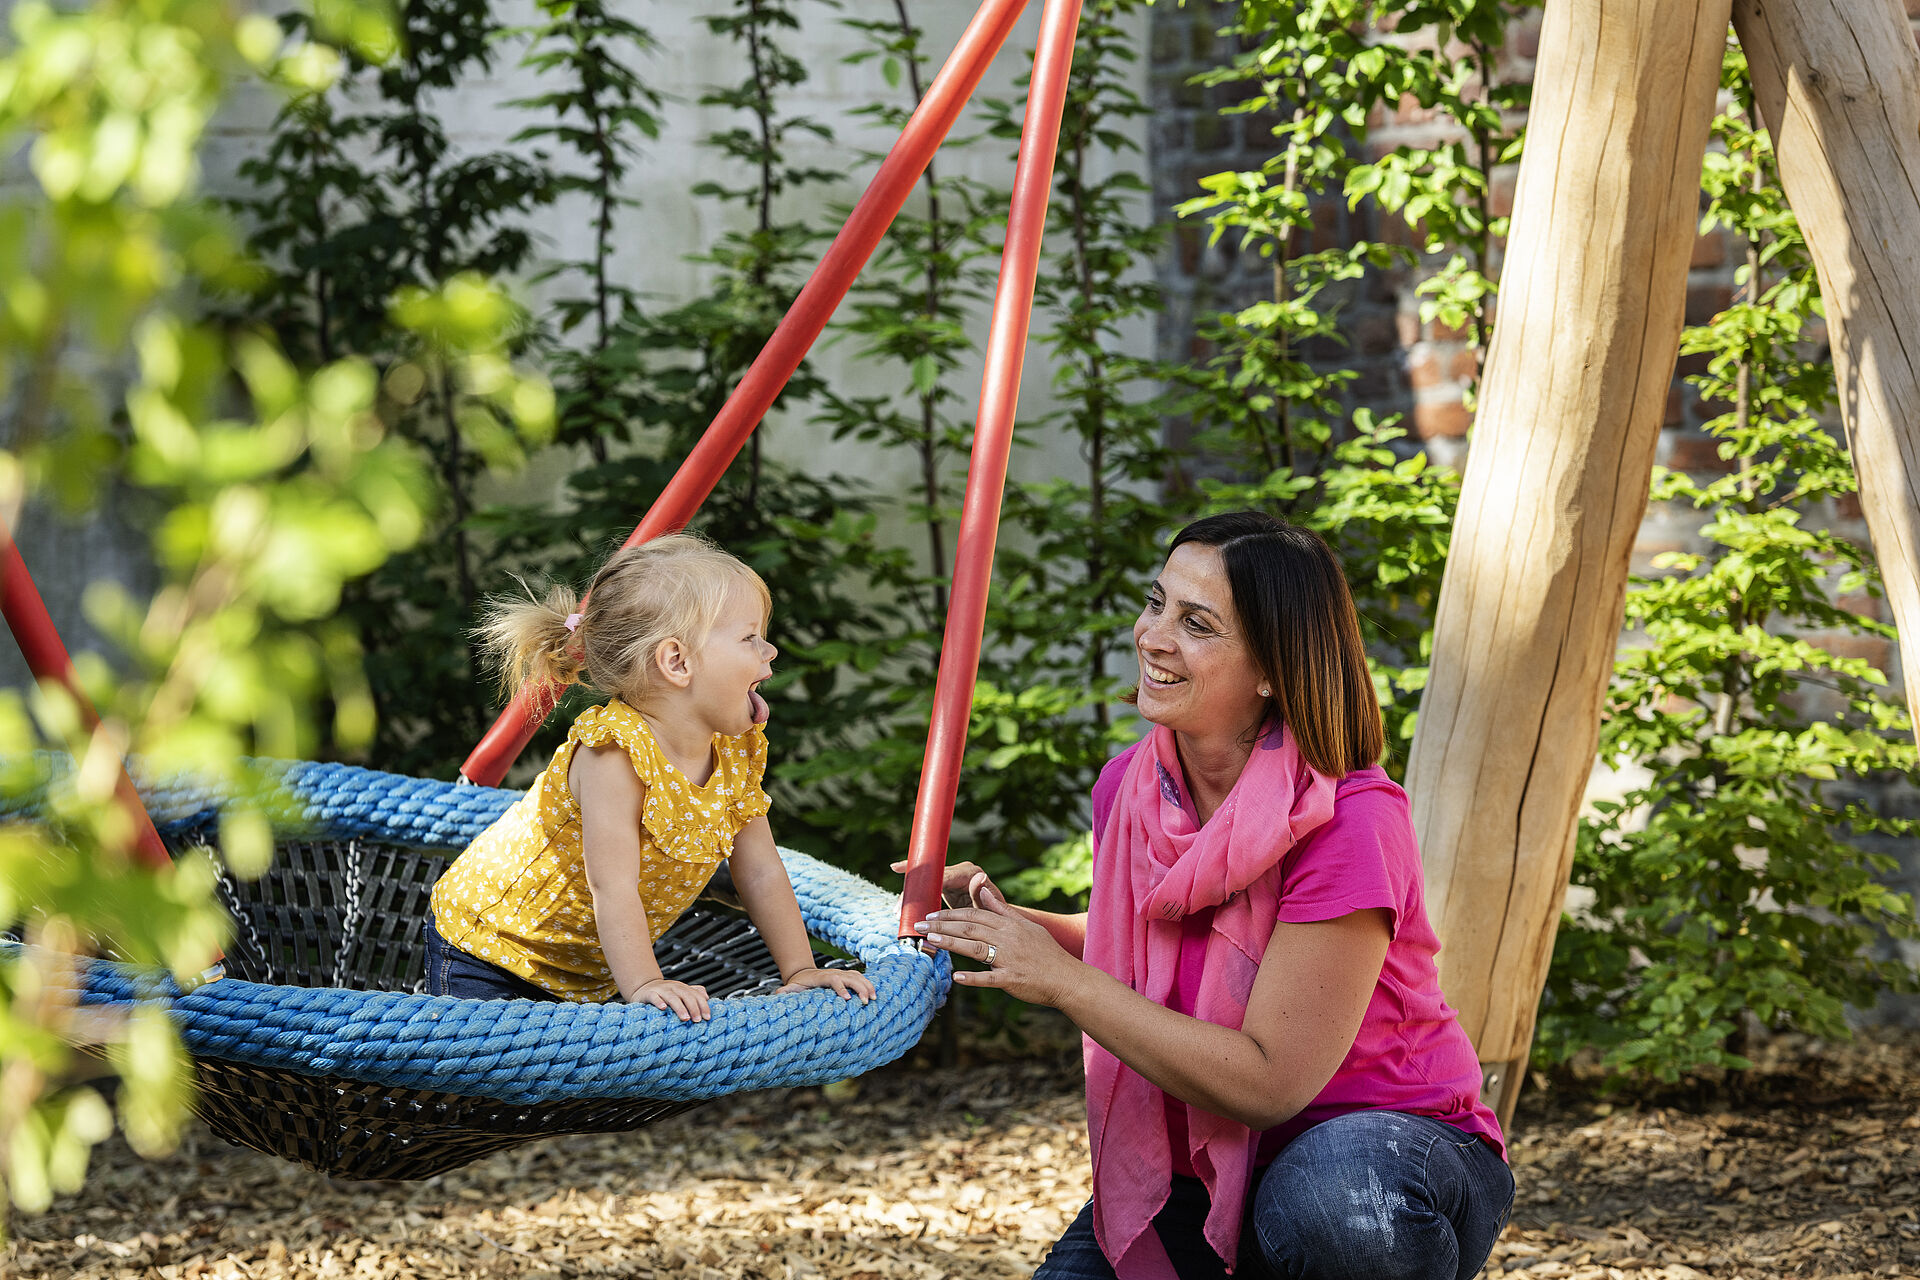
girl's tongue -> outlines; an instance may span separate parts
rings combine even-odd
[[[764,724],[768,721],[770,714],[770,708],[765,699],[755,690],[750,690],[749,695],[753,721],[757,724]]]

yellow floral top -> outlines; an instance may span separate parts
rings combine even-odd
[[[582,714],[528,793],[468,846],[435,883],[431,898],[434,925],[448,944],[518,975],[566,1000],[603,1003],[620,997],[599,941],[583,855],[580,809],[567,783],[568,771],[577,746],[617,743],[626,751],[644,788],[638,890],[654,942],[684,913],[728,854],[739,831],[771,806],[763,787],[767,742],[759,725],[739,737],[714,736],[715,769],[706,785],[697,787],[663,755],[642,715],[617,699]]]

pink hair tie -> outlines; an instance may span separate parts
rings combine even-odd
[[[564,623],[565,627],[570,633],[575,631],[582,620],[582,613],[575,612],[567,616]]]

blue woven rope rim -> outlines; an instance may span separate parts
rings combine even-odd
[[[527,1104],[581,1098],[703,1099],[748,1089],[825,1083],[857,1075],[899,1058],[915,1045],[949,990],[951,962],[897,941],[897,898],[842,870],[781,849],[809,933],[861,958],[877,994],[866,1006],[828,991],[714,1000],[709,1023],[687,1023],[650,1006],[463,1000],[405,994],[281,986],[222,979],[181,995],[167,976],[99,962],[90,967],[81,1002],[94,1007],[164,999],[192,1054],[303,1074]],[[317,838],[364,838],[418,846],[461,848],[520,797],[517,792],[418,779],[336,764],[258,762],[280,776],[293,803],[282,833]],[[222,799],[215,789],[181,778],[151,779],[133,773],[163,836],[201,827],[217,816]]]

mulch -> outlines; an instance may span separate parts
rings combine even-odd
[[[40,1216],[14,1217],[0,1272],[30,1280],[328,1277],[670,1277],[674,1280],[906,1280],[921,1277],[1025,1278],[1087,1197],[1087,1152],[1077,1054],[1055,1047],[1026,1058],[938,1070],[907,1063],[837,1087],[742,1094],[634,1134],[544,1140],[421,1183],[344,1183],[226,1145],[195,1127],[173,1155],[145,1161],[116,1140],[99,1149],[86,1189]],[[1524,1098],[1512,1147],[1519,1190],[1513,1222],[1495,1249],[1486,1274],[1526,1280],[1656,1280],[1920,1275],[1920,1036],[1885,1033],[1838,1047],[1779,1036],[1767,1046],[1761,1073],[1739,1096],[1705,1090],[1650,1102],[1608,1101],[1570,1075]]]

